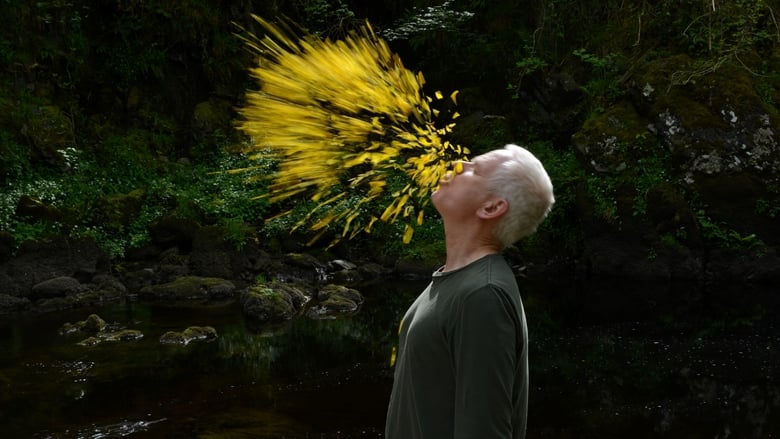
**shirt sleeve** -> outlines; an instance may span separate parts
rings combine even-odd
[[[455,379],[454,438],[459,439],[508,439],[512,437],[513,384],[515,380],[519,331],[516,313],[505,292],[494,287],[486,286],[469,295],[463,303],[454,326],[452,349]]]

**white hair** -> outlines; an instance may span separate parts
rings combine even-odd
[[[555,202],[552,183],[541,162],[530,152],[524,148],[513,144],[508,144],[503,148],[511,153],[511,158],[505,161],[495,168],[488,182],[488,187],[492,194],[507,201],[508,209],[494,229],[494,236],[499,240],[503,247],[507,247],[524,237],[531,235],[546,217]]]

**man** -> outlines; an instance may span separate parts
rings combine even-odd
[[[500,253],[503,248],[534,232],[554,203],[552,183],[542,165],[530,152],[516,145],[506,145],[504,149],[492,151],[456,165],[457,172],[448,173],[432,196],[432,202],[443,219],[446,245],[446,264],[434,273],[432,281],[406,312],[399,329],[399,343],[394,382],[387,415],[386,439],[521,439],[525,437],[528,396],[528,363],[527,330],[524,311],[514,273]]]

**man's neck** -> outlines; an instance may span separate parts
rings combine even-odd
[[[462,235],[455,237],[446,235],[446,261],[442,271],[453,271],[461,268],[487,255],[500,253],[500,246],[496,243],[495,239],[486,239],[474,236]]]

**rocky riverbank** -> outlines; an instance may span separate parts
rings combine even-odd
[[[363,302],[361,290],[385,279],[427,277],[442,261],[395,261],[380,264],[369,260],[349,261],[320,250],[302,251],[271,251],[259,241],[250,242],[239,250],[219,237],[219,229],[210,226],[196,229],[188,238],[166,239],[158,238],[154,243],[130,252],[122,260],[112,260],[91,238],[69,239],[64,237],[25,242],[13,255],[8,246],[0,250],[0,315],[23,313],[33,314],[100,305],[123,300],[143,300],[190,306],[239,301],[248,320],[262,324],[285,321],[300,316],[317,319],[355,313]],[[625,235],[611,234],[586,240],[583,258],[576,260],[551,260],[544,265],[525,260],[518,249],[510,249],[506,254],[521,276],[552,279],[584,279],[609,277],[619,273],[628,278],[658,281],[691,281],[705,283],[752,283],[769,284],[780,279],[780,258],[772,249],[691,251],[664,251],[649,257],[625,239]]]
[[[356,312],[364,299],[357,286],[368,284],[393,276],[415,276],[412,269],[400,274],[397,268],[369,262],[357,263],[341,259],[325,259],[306,253],[291,252],[271,254],[256,243],[251,243],[238,250],[213,237],[215,230],[206,227],[194,233],[192,240],[183,245],[150,245],[130,253],[123,260],[112,260],[92,239],[77,239],[57,238],[25,243],[12,258],[9,251],[0,263],[0,314],[39,313],[106,304],[114,301],[137,300],[164,302],[173,306],[180,304],[188,306],[240,301],[246,317],[259,323],[284,321],[302,315],[317,319]]]

